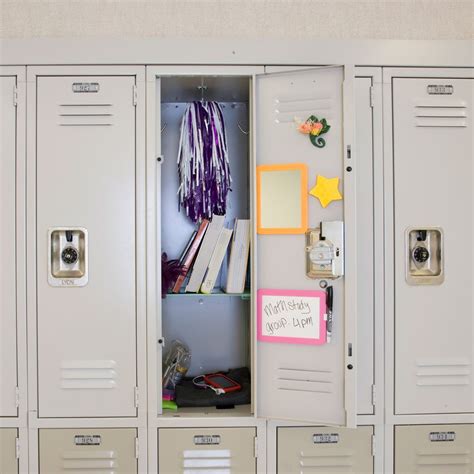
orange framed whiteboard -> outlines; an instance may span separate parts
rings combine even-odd
[[[257,166],[257,234],[303,234],[307,231],[308,211],[308,176],[307,165],[300,163],[265,165]]]

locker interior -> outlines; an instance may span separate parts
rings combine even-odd
[[[158,189],[160,203],[161,239],[161,251],[166,253],[169,258],[178,258],[196,226],[182,212],[178,212],[178,180],[176,162],[178,152],[180,123],[187,105],[192,100],[218,101],[223,112],[227,135],[229,157],[232,179],[232,190],[229,194],[226,218],[226,227],[233,228],[234,218],[250,219],[250,146],[249,111],[250,78],[245,76],[161,76],[156,84],[156,108],[158,116],[156,133],[160,144],[157,153],[163,156],[160,172],[161,178]],[[161,330],[166,346],[157,345],[158,382],[162,380],[161,367],[162,358],[173,340],[180,340],[189,346],[191,354],[191,364],[187,375],[191,377],[206,373],[219,372],[245,367],[251,369],[251,317],[250,280],[246,285],[246,289],[243,294],[231,295],[225,294],[221,288],[225,286],[227,271],[226,257],[217,280],[216,289],[209,295],[190,293],[169,294],[161,301]],[[192,415],[200,412],[213,413],[216,409],[212,407],[180,408],[174,415]],[[219,412],[232,416],[237,410],[240,415],[252,413],[250,404]],[[161,413],[160,400],[156,412]]]

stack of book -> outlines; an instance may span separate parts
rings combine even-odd
[[[204,219],[197,230],[193,232],[180,258],[180,263],[184,268],[183,274],[179,276],[172,289],[172,293],[179,293],[184,291],[188,293],[212,293],[225,257],[230,245],[230,254],[227,272],[227,280],[223,290],[227,293],[242,293],[245,287],[250,241],[250,221],[246,219],[235,219],[234,229],[228,229],[224,227],[225,221],[225,216],[214,215],[211,221]]]

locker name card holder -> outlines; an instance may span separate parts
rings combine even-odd
[[[99,435],[75,435],[74,438],[74,444],[77,446],[97,446],[101,444],[101,436]]]
[[[220,435],[198,435],[194,436],[194,444],[197,445],[218,445],[221,443],[221,439]]]
[[[430,441],[433,442],[450,442],[455,441],[456,435],[457,434],[453,431],[448,431],[450,432],[430,432],[429,437]]]
[[[318,290],[284,290],[260,289],[257,293],[257,338],[261,341],[268,342],[298,344],[318,345],[326,343],[326,292]]]
[[[315,433],[317,434],[313,434],[313,443],[316,444],[337,444],[339,441],[339,434],[335,433]]]
[[[430,95],[451,95],[454,93],[454,89],[453,85],[428,85],[427,88],[427,93]]]
[[[75,93],[95,93],[99,92],[100,88],[99,83],[95,82],[76,82],[72,84],[72,91]]]

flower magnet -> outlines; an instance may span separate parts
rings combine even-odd
[[[330,127],[325,118],[319,119],[314,115],[312,115],[304,122],[298,123],[298,130],[300,133],[307,134],[310,140],[313,145],[319,148],[323,148],[326,143],[325,139],[321,136],[329,131]]]

